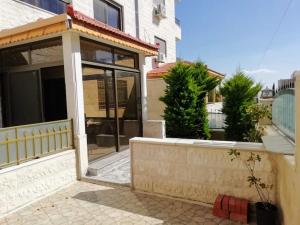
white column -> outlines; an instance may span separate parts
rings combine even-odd
[[[77,163],[78,179],[79,179],[86,174],[88,166],[88,162],[87,141],[85,129],[84,105],[83,90],[82,73],[82,69],[80,47],[80,41],[79,34],[68,31],[68,32],[63,33],[62,37],[63,41],[63,48],[64,64],[65,78],[66,90],[67,106],[68,118],[73,119],[74,139],[74,144],[76,148],[77,154]]]
[[[300,113],[300,71],[298,71],[294,73],[295,79],[295,150],[296,164],[296,168],[299,174],[300,170],[300,115],[299,117]]]
[[[147,121],[148,116],[147,103],[147,71],[146,65],[145,56],[141,54],[139,54],[139,63],[140,67],[141,81],[141,97],[142,109],[142,113],[143,121]]]

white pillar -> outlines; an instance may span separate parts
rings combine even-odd
[[[295,150],[296,164],[296,168],[299,174],[300,170],[300,115],[299,117],[300,113],[300,71],[298,71],[294,73],[295,81]]]
[[[147,71],[148,71],[146,67],[146,60],[144,55],[139,53],[140,76],[141,74],[141,95],[142,113],[142,117],[143,121],[147,121],[148,117],[148,113],[147,98]]]
[[[63,43],[64,68],[65,76],[67,106],[68,118],[73,119],[74,139],[74,144],[76,148],[77,154],[77,163],[78,179],[79,179],[86,174],[88,166],[88,162],[87,141],[85,129],[84,102],[83,92],[82,69],[80,47],[80,39],[79,34],[68,31],[68,32],[63,33],[62,37]]]

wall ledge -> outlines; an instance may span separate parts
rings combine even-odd
[[[57,153],[47,156],[36,159],[34,159],[24,163],[22,163],[18,165],[7,167],[0,170],[0,175],[3,174],[13,171],[20,170],[23,168],[32,166],[33,165],[42,163],[46,161],[66,155],[71,154],[71,155],[74,154],[75,149],[70,149],[72,150],[68,150]]]
[[[136,137],[130,140],[131,143],[143,143],[147,144],[148,143],[160,145],[160,144],[178,146],[186,146],[203,148],[222,149],[227,149],[225,150],[232,149],[254,151],[267,152],[265,148],[263,143],[242,142],[226,141],[201,140],[193,139],[166,138],[164,139],[151,138]]]

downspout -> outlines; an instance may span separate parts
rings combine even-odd
[[[135,15],[136,31],[136,37],[139,38],[140,38],[140,32],[139,25],[140,27],[139,18],[139,5],[138,1],[140,0],[135,0]]]

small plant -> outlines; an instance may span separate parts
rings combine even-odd
[[[268,107],[268,106],[260,104],[253,104],[249,106],[248,106],[244,115],[244,119],[245,121],[249,121],[249,129],[246,133],[242,134],[244,135],[244,140],[250,142],[261,142],[261,138],[263,134],[265,127],[265,126],[260,123],[263,119],[271,119],[271,113]]]
[[[241,156],[240,152],[235,149],[231,149],[229,152],[229,156],[232,156],[231,161],[238,160],[242,161],[247,169],[249,173],[249,177],[248,175],[247,180],[248,182],[250,187],[255,187],[261,201],[266,210],[270,208],[272,204],[270,198],[270,192],[273,188],[273,184],[267,184],[263,182],[261,178],[256,176],[255,169],[256,165],[261,162],[261,156],[252,152],[250,154],[248,158],[246,159],[242,159]]]

